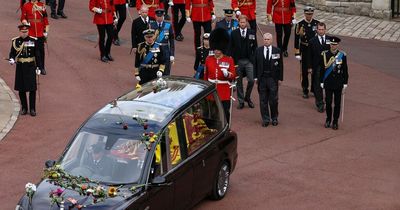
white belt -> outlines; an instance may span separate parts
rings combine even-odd
[[[230,84],[230,82],[228,81],[216,80],[212,79],[208,79],[208,81],[213,83],[220,84]]]

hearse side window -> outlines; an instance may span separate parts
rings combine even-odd
[[[166,173],[173,168],[182,161],[181,148],[179,143],[180,139],[178,133],[177,124],[175,120],[167,126],[160,138],[160,140],[156,147],[154,162],[155,167],[154,168],[154,173],[157,177],[157,175],[162,175]],[[166,150],[167,147],[170,150]]]
[[[185,132],[187,147],[188,155],[190,155],[198,149],[208,142],[220,131],[224,128],[225,124],[225,120],[220,106],[218,106],[219,103],[218,98],[215,98],[214,94],[211,94],[206,97],[186,110],[182,116]]]

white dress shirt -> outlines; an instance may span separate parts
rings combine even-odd
[[[267,48],[268,50],[268,60],[272,59],[271,58],[272,52],[272,46],[271,45],[269,46],[264,46],[264,58],[266,58],[267,54]]]

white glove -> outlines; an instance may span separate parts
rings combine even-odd
[[[191,22],[191,18],[189,17],[187,17],[186,20],[189,24]]]
[[[157,77],[160,77],[158,78],[162,77],[163,73],[161,71],[157,71]]]
[[[225,68],[221,68],[221,72],[222,71],[224,76],[227,77],[228,75],[228,70]]]
[[[346,89],[348,85],[346,84],[343,85],[343,90],[345,90]]]
[[[241,14],[240,10],[237,10],[236,13],[237,16],[240,16]]]
[[[41,74],[41,71],[38,66],[36,69],[36,74],[39,75]]]
[[[140,76],[137,76],[135,77],[137,81],[141,81],[141,80]]]
[[[127,9],[129,8],[129,4],[127,2],[125,5]]]
[[[46,39],[48,37],[48,33],[46,32],[43,33],[43,34]]]
[[[212,21],[214,21],[216,19],[216,15],[212,15]]]
[[[118,23],[118,18],[115,18],[113,22],[114,25],[117,25]]]
[[[295,58],[300,61],[301,61],[301,56],[300,55],[296,55]]]
[[[173,62],[174,60],[174,56],[170,56],[170,61]]]
[[[168,5],[173,6],[174,4],[172,0],[170,0],[168,3]]]
[[[102,9],[100,8],[94,8],[94,10],[96,13],[101,14],[102,13]]]
[[[9,64],[11,65],[15,64],[15,60],[12,58],[9,59]]]
[[[323,90],[324,88],[324,83],[320,83],[320,86]]]
[[[292,19],[292,23],[293,25],[297,24],[297,20],[296,19]]]

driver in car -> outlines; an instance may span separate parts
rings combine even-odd
[[[89,168],[93,170],[93,174],[101,176],[111,176],[112,169],[113,165],[113,162],[111,158],[107,156],[104,143],[99,142],[93,145],[92,146],[92,150],[91,159],[88,164]]]

